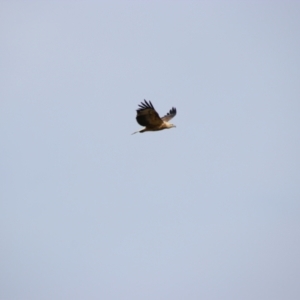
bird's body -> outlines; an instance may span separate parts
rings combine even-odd
[[[133,133],[134,134],[138,132],[142,133],[148,131],[157,131],[165,129],[169,129],[175,127],[177,127],[176,126],[168,122],[171,119],[176,115],[176,108],[173,107],[164,117],[160,118],[158,114],[154,108],[151,102],[151,101],[144,100],[144,103],[142,102],[137,110],[137,115],[136,119],[138,123],[142,126],[146,127],[142,129]]]

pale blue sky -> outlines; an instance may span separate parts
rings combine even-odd
[[[81,299],[147,299],[263,300],[267,299],[298,300],[300,295],[300,80],[300,1],[0,1],[1,119],[1,188],[0,227],[1,239],[0,300]],[[160,114],[164,114],[174,105],[179,113],[173,121],[177,128],[154,133],[129,135],[140,128],[135,119],[137,106],[144,98],[151,101]]]

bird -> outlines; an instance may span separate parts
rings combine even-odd
[[[136,119],[138,124],[142,125],[140,126],[144,126],[146,127],[142,129],[131,134],[139,133],[137,132],[142,133],[148,131],[157,131],[165,129],[169,129],[177,126],[175,126],[175,125],[168,122],[168,121],[172,119],[176,114],[177,113],[176,108],[172,107],[168,113],[164,116],[163,117],[159,117],[159,116],[150,100],[148,101],[144,99],[144,102],[142,102],[138,106]]]

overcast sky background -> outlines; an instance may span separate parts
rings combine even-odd
[[[0,1],[1,119],[1,182],[0,231],[1,235],[0,300],[81,299],[200,299],[287,300],[300,299],[300,42],[300,1]],[[174,105],[179,113],[172,121],[178,128],[154,133],[130,134],[140,128],[135,119],[137,106],[144,98],[151,101],[162,116]]]

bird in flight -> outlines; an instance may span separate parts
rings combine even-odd
[[[138,132],[142,133],[148,131],[157,131],[165,129],[169,129],[175,127],[177,127],[167,121],[171,120],[176,114],[176,108],[173,107],[166,115],[161,118],[159,116],[151,102],[152,101],[143,100],[145,101],[140,103],[137,112],[136,120],[141,126],[145,126],[146,127],[142,129],[131,134],[139,133]]]

